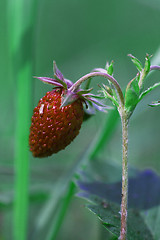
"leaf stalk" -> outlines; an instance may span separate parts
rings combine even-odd
[[[122,106],[124,106],[124,98],[123,93],[119,84],[114,77],[104,72],[93,72],[89,73],[80,78],[76,83],[71,86],[69,90],[72,91],[74,91],[79,88],[80,85],[85,81],[90,78],[98,76],[101,76],[109,80],[114,86],[117,92],[119,99],[121,107]]]

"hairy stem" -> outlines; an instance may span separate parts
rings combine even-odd
[[[128,118],[127,113],[126,115],[124,111],[121,116],[122,126],[122,191],[121,210],[121,225],[120,240],[126,240],[127,238],[127,216],[128,198]]]
[[[109,80],[114,86],[117,91],[119,98],[121,107],[122,106],[124,105],[124,97],[120,86],[114,77],[106,73],[100,72],[92,72],[90,73],[89,73],[82,77],[77,81],[75,82],[77,83],[73,84],[69,90],[71,91],[75,91],[83,82],[90,78],[98,76],[101,76]]]

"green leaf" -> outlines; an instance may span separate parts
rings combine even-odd
[[[103,85],[103,86],[106,91],[109,95],[113,96],[113,92],[111,88],[104,84]]]
[[[106,67],[105,67],[107,71],[108,74],[111,75],[113,74],[113,61],[111,61],[110,65],[107,61]]]
[[[150,70],[150,64],[151,66],[150,61],[151,55],[150,57],[147,53],[146,55],[146,59],[144,69],[145,73],[148,74]]]
[[[87,200],[91,201],[93,203],[86,206],[90,211],[97,215],[102,222],[106,229],[112,233],[118,239],[120,232],[120,212],[119,214],[120,207],[118,204],[111,202],[105,201],[105,200],[92,195],[93,196],[87,196]],[[128,229],[127,236],[127,240],[134,240],[132,239],[141,240],[152,240],[154,239],[152,235],[150,230],[146,224],[143,218],[138,211],[134,210],[129,210],[128,213],[128,226],[127,224]]]
[[[141,93],[139,97],[139,101],[146,95],[154,89],[160,86],[160,82],[158,83],[156,83],[152,86],[147,89]],[[150,107],[152,105],[151,103]]]
[[[141,172],[136,173],[135,170],[132,170],[129,180],[129,190],[128,223],[128,235],[127,239],[130,240],[134,239],[138,240],[145,239],[150,239],[159,240],[158,236],[160,236],[159,223],[160,225],[160,209],[159,205],[160,201],[159,197],[160,183],[160,177],[154,172],[150,170],[145,170]],[[95,172],[89,165],[89,173],[88,168],[84,170],[86,171],[79,174],[80,178],[77,182],[78,186],[81,189],[77,196],[84,198],[90,202],[92,202],[86,207],[91,211],[98,216],[107,229],[113,233],[117,238],[120,230],[120,216],[119,212],[120,208],[121,188],[121,182],[115,182],[114,177],[117,177],[119,171],[120,174],[120,169],[115,168],[109,164],[101,166],[102,168],[98,167],[99,163],[95,166]],[[105,172],[105,182],[99,182],[104,178],[103,171]],[[106,183],[106,179],[110,182],[110,184]],[[108,174],[112,177],[108,179]]]
[[[137,58],[130,54],[127,55],[130,57],[131,57],[131,59],[134,64],[138,70],[140,72],[141,72],[143,68],[142,64]]]
[[[138,77],[136,77],[130,81],[127,86],[125,94],[125,107],[128,112],[132,112],[136,106],[139,100],[139,93],[140,91],[138,83]]]
[[[115,106],[119,106],[119,105],[114,96],[113,97],[113,93],[112,89],[111,89],[107,86],[103,86],[106,88],[101,87],[103,93],[105,98],[110,99]]]
[[[95,204],[90,204],[85,206],[92,212],[97,215],[99,219],[100,219],[107,230],[111,232],[114,236],[118,238],[119,237],[120,229],[120,215],[119,210],[120,210],[118,205],[114,203],[110,202],[106,202],[106,201],[97,197],[92,196],[92,198],[90,195],[90,201],[91,201]]]

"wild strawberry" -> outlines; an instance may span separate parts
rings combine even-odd
[[[35,157],[44,157],[49,156],[63,149],[70,144],[73,139],[78,135],[83,119],[83,112],[84,114],[83,107],[81,99],[75,100],[72,104],[65,106],[61,108],[61,101],[62,89],[59,88],[47,93],[39,102],[37,107],[35,107],[33,116],[32,117],[32,123],[30,129],[30,134],[29,139],[30,149]]]
[[[102,105],[98,101],[94,99],[94,95],[89,94],[90,90],[82,90],[78,88],[74,88],[74,84],[69,80],[65,79],[54,62],[54,75],[55,79],[43,77],[36,77],[46,83],[57,86],[54,90],[46,93],[46,94],[39,102],[33,113],[31,126],[30,129],[29,141],[30,149],[34,157],[46,157],[58,152],[63,149],[72,142],[74,138],[78,135],[83,119],[84,112],[83,103],[84,102],[89,106],[94,107],[92,106],[102,108]]]

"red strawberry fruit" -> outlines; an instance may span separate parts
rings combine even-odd
[[[87,90],[83,90],[76,86],[71,81],[64,78],[54,62],[54,75],[55,79],[44,77],[35,77],[44,82],[56,86],[52,91],[46,93],[46,94],[39,102],[33,113],[31,126],[30,129],[29,141],[30,149],[34,157],[46,157],[58,152],[63,149],[72,142],[74,138],[78,135],[83,119],[84,112],[83,103],[90,108],[92,112],[93,107],[100,108],[98,109],[102,110],[103,106],[97,99],[94,99],[95,95],[89,93],[91,89]]]
[[[29,139],[30,149],[32,152],[34,157],[46,157],[58,152],[63,149],[70,144],[73,139],[77,136],[81,127],[83,120],[83,113],[84,113],[83,109],[82,100],[78,99],[69,105],[61,107],[61,100],[62,90],[63,89],[59,88],[47,93],[39,102],[37,107],[35,107],[33,116],[32,117],[32,123],[30,129],[30,134]]]

